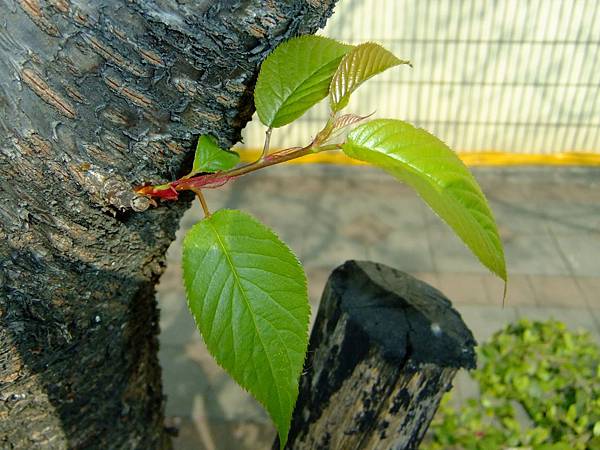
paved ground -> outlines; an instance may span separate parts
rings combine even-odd
[[[479,341],[485,340],[506,323],[521,317],[536,319],[558,318],[570,327],[588,329],[600,343],[600,169],[560,168],[525,168],[479,169],[475,171],[496,215],[506,250],[510,281],[506,307],[502,308],[502,284],[487,272],[452,233],[421,201],[411,190],[376,170],[364,167],[312,166],[283,166],[246,177],[225,188],[206,194],[211,208],[244,208],[276,230],[305,264],[309,280],[311,301],[315,310],[326,279],[331,270],[348,259],[369,259],[388,264],[411,273],[440,289],[452,300]],[[180,436],[175,441],[176,449],[250,449],[254,450],[270,448],[274,432],[266,415],[256,403],[227,377],[206,352],[187,310],[181,280],[179,238],[168,251],[169,264],[157,292],[161,309],[161,354],[169,420],[181,427]],[[195,205],[184,218],[178,238],[203,215]],[[465,375],[458,377],[455,388],[460,396],[467,396],[472,389]]]

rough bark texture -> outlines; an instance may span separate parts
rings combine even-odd
[[[287,448],[297,450],[341,449],[348,450],[362,450],[417,449],[443,394],[450,388],[453,377],[460,367],[473,368],[475,364],[474,338],[448,300],[439,291],[407,274],[377,263],[349,261],[335,270],[328,280],[310,340],[309,350],[288,442]]]
[[[0,448],[158,448],[170,446],[163,430],[163,406],[157,352],[158,315],[154,299],[154,285],[162,270],[164,253],[173,237],[186,204],[164,206],[137,214],[146,205],[132,194],[132,186],[174,179],[191,161],[190,147],[199,133],[213,133],[225,147],[240,139],[240,131],[253,112],[251,93],[260,61],[282,40],[289,36],[317,31],[331,12],[335,0],[238,1],[163,0],[0,0]]]

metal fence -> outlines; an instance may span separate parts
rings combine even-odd
[[[521,153],[600,152],[600,0],[339,0],[335,13],[322,34],[351,43],[377,41],[400,57],[412,61],[414,68],[400,66],[373,79],[355,94],[347,110],[362,113],[376,112],[374,116],[401,118],[427,129],[461,152],[498,151]],[[275,130],[272,141],[274,147],[291,146],[307,142],[327,117],[327,105],[321,104],[290,126]],[[245,146],[252,149],[262,146],[264,128],[256,120],[245,131]]]

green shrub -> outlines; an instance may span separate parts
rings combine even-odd
[[[496,449],[569,450],[600,449],[600,348],[593,342],[588,333],[574,333],[567,330],[564,324],[556,321],[536,322],[522,320],[496,333],[489,342],[481,346],[478,352],[480,368],[472,373],[480,388],[480,399],[469,399],[458,411],[452,404],[450,393],[445,396],[438,412],[431,425],[428,438],[421,448],[431,450],[491,450]]]

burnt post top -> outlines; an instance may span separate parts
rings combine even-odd
[[[357,261],[351,260],[336,268],[328,280],[328,287],[339,302],[340,313],[348,314],[351,321],[358,327],[356,335],[357,339],[375,342],[381,349],[383,357],[391,360],[404,361],[407,367],[417,367],[424,363],[431,363],[443,367],[465,368],[470,369],[475,367],[475,339],[446,296],[438,290],[408,274],[382,264],[366,261]]]
[[[333,271],[325,288],[310,341],[308,355],[300,385],[299,395],[286,448],[297,450],[328,450],[332,449],[359,450],[417,449],[444,393],[449,390],[458,368],[475,368],[475,339],[447,298],[433,287],[401,271],[374,262],[348,261]]]

